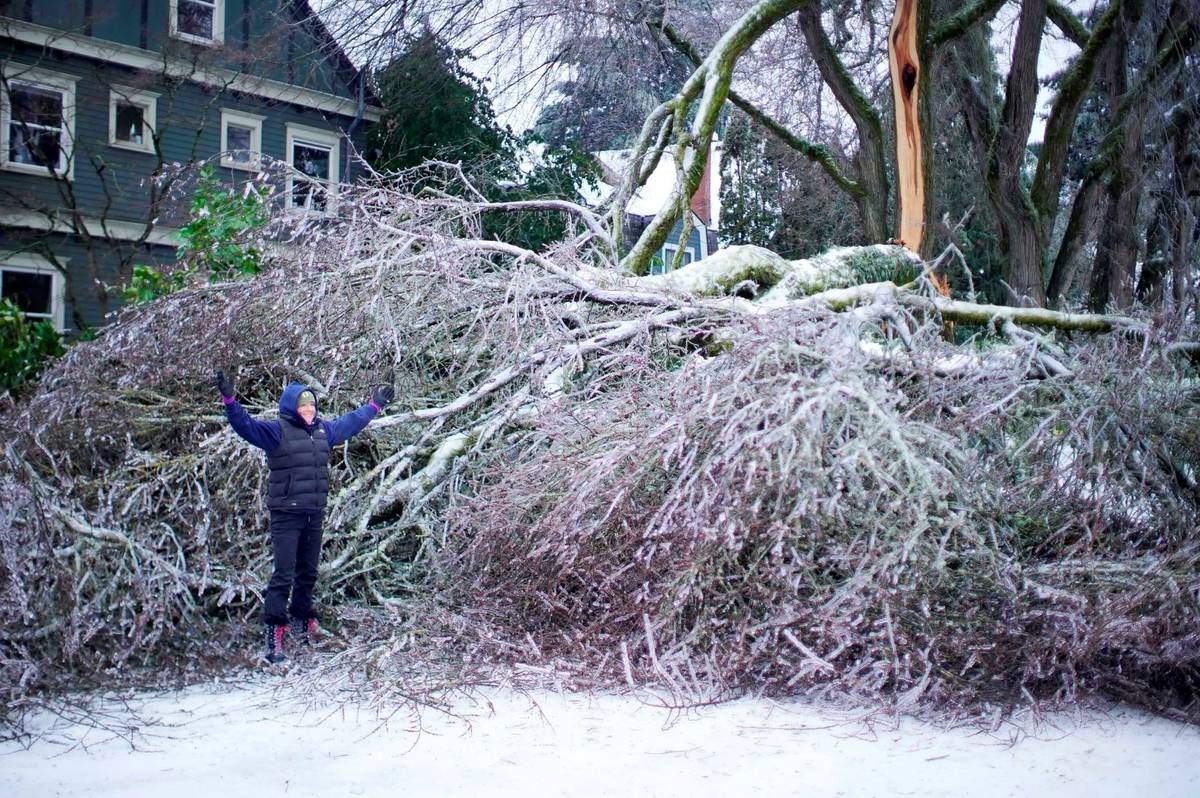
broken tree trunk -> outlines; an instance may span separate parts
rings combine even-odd
[[[930,8],[929,0],[898,0],[888,40],[889,60],[895,115],[898,205],[895,240],[921,257],[929,258],[932,239],[927,235],[930,207],[932,167],[931,128],[928,94],[929,85],[926,54],[927,33]],[[944,274],[937,273],[930,275],[939,293],[946,297],[950,294],[949,282]]]
[[[899,207],[895,238],[898,243],[920,254],[925,243],[929,172],[927,168],[929,155],[928,126],[927,78],[925,72],[923,46],[928,17],[928,0],[897,0],[889,38],[889,62],[895,111],[897,176]]]

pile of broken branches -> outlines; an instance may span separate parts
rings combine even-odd
[[[335,661],[352,684],[400,690],[420,669],[513,666],[563,674],[575,684],[658,684],[685,696],[824,690],[906,708],[935,707],[974,714],[1107,692],[1192,720],[1200,719],[1199,428],[1194,325],[988,306],[939,297],[898,247],[849,248],[795,263],[752,248],[736,248],[663,276],[622,275],[603,225],[584,208],[505,207],[438,194],[419,197],[379,183],[343,195],[338,217],[269,231],[275,266],[254,280],[199,286],[126,311],[93,342],[81,343],[44,375],[36,393],[0,418],[6,442],[0,476],[0,700],[10,718],[45,690],[175,680],[249,661],[255,643],[240,631],[253,622],[269,568],[261,455],[227,429],[211,380],[214,367],[235,375],[243,405],[266,418],[285,382],[299,378],[316,387],[324,415],[353,409],[381,379],[394,380],[399,401],[335,456],[319,600],[342,609],[352,644]],[[511,210],[569,211],[576,236],[541,254],[481,237],[480,215]],[[960,345],[945,341],[942,323],[952,320],[979,333]]]

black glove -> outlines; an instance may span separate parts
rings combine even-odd
[[[393,385],[382,385],[374,389],[372,397],[372,401],[382,409],[395,398],[395,391]]]
[[[234,395],[234,388],[230,380],[228,379],[223,370],[216,370],[215,375],[216,386],[222,398],[232,398]]]

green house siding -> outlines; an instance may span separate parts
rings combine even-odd
[[[701,236],[701,232],[698,226],[693,225],[688,237],[686,247],[690,249],[693,254],[693,260],[700,260],[704,253],[702,247]],[[667,239],[667,245],[675,247],[679,246],[683,230],[683,221],[678,221],[670,232]],[[664,251],[664,262],[666,259]]]
[[[29,16],[24,2],[0,2],[0,17],[34,23],[68,33],[85,46],[64,48],[59,40],[47,47],[24,40],[42,30],[25,27],[11,37],[0,36],[0,60],[9,78],[30,67],[74,80],[73,176],[69,181],[0,168],[0,253],[43,251],[65,260],[69,272],[64,323],[66,328],[104,323],[103,305],[95,296],[93,272],[106,284],[117,284],[133,263],[171,263],[175,248],[166,244],[172,231],[186,223],[190,196],[182,187],[160,198],[156,208],[150,203],[157,186],[155,175],[207,161],[215,162],[221,150],[221,119],[223,110],[261,118],[260,150],[266,158],[286,162],[288,125],[322,131],[338,139],[338,182],[353,182],[358,171],[350,155],[364,149],[371,108],[362,115],[356,75],[338,52],[323,60],[316,52],[331,47],[312,26],[292,25],[276,36],[280,14],[305,3],[273,0],[225,0],[225,48],[212,48],[180,42],[167,36],[169,0],[145,0],[146,24],[142,25],[143,0],[95,0],[91,26],[84,25],[84,3],[73,0],[37,0]],[[155,94],[159,152],[141,152],[110,144],[110,101],[114,86]],[[98,40],[125,46],[118,54],[128,62],[191,53],[207,59],[202,72],[173,73],[169,79],[161,69],[136,68],[95,50]],[[109,242],[98,232],[91,246],[74,234],[37,232],[56,216],[58,228],[81,216],[94,228],[101,218],[115,239]],[[154,244],[135,245],[127,239],[138,235],[152,221]],[[227,181],[245,180],[249,173],[220,166],[218,172]],[[237,83],[249,74],[273,78],[277,84]],[[218,60],[230,71],[215,71]],[[120,303],[112,297],[109,311]]]
[[[198,84],[155,85],[131,69],[93,62],[79,57],[35,52],[20,43],[6,42],[0,49],[0,57],[11,65],[15,74],[20,74],[18,63],[76,78],[74,166],[69,195],[64,195],[65,186],[50,177],[9,172],[0,172],[0,202],[9,206],[63,207],[70,204],[90,214],[131,221],[144,221],[151,196],[150,179],[160,164],[157,154],[137,152],[109,145],[109,104],[113,85],[127,86],[157,93],[157,117],[163,166],[186,164],[210,158],[221,151],[221,110],[239,111],[263,117],[262,154],[286,161],[285,141],[288,123],[340,133],[340,174],[344,183],[355,177],[346,173],[345,154],[350,146],[356,151],[365,146],[365,121],[354,126],[354,119],[292,104],[217,90]],[[353,142],[343,133],[355,126]]]
[[[356,94],[355,77],[317,21],[311,19],[308,4],[297,0],[223,0],[223,40],[220,46],[197,45],[170,35],[170,0],[64,0],[38,0],[32,4],[32,13],[27,16],[25,0],[0,1],[0,14],[53,29],[80,34],[94,39],[152,51],[180,54],[197,53],[206,62],[333,94],[352,97]]]
[[[64,330],[77,333],[80,329],[77,319],[82,319],[84,327],[98,327],[107,322],[106,313],[111,314],[120,308],[120,270],[122,262],[152,265],[164,265],[175,263],[175,247],[117,241],[107,242],[102,246],[88,246],[75,235],[59,233],[50,234],[13,228],[0,228],[0,253],[33,255],[45,258],[48,264],[56,263],[66,268],[72,277],[64,285]],[[102,304],[98,292],[91,287],[93,272],[101,283],[110,287],[107,306]]]
[[[670,270],[674,262],[674,252],[680,245],[684,224],[681,219],[673,227],[669,233],[666,241],[658,253],[658,262],[651,264],[650,273],[655,274]],[[702,259],[716,249],[706,249],[702,238],[707,232],[699,224],[694,222],[693,227],[689,234],[685,247],[691,250],[692,258],[689,262]]]

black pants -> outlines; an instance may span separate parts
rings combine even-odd
[[[317,579],[322,536],[323,511],[301,512],[270,511],[270,531],[273,549],[274,571],[267,588],[263,617],[264,623],[278,625],[288,624],[289,616],[304,621],[315,616],[312,605],[313,589]],[[290,610],[288,606],[289,594],[291,599]]]

